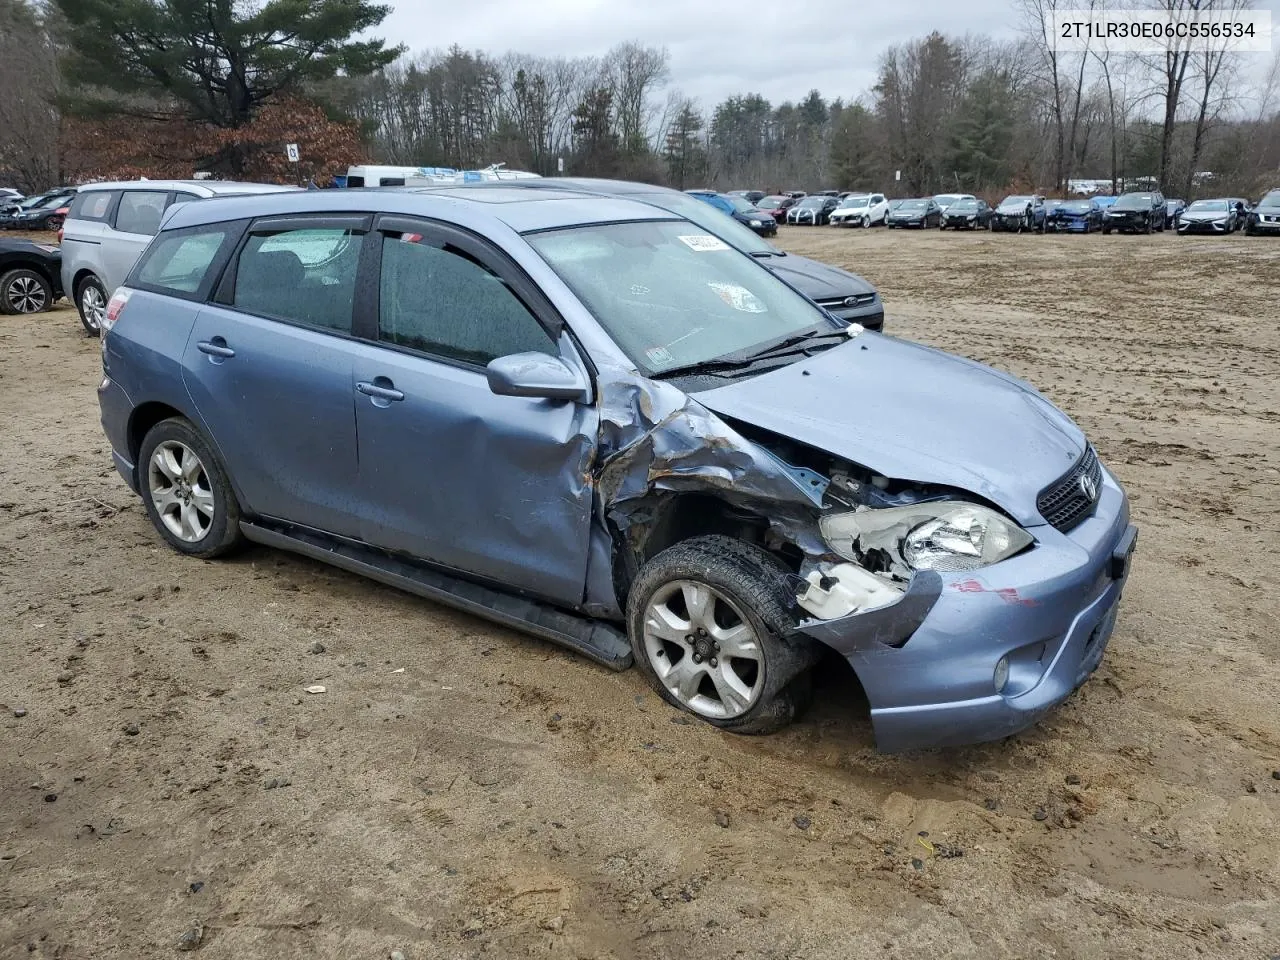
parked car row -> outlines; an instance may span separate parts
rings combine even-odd
[[[56,231],[61,227],[69,205],[76,192],[75,187],[64,187],[26,198],[10,199],[0,198],[0,229],[39,231]]]

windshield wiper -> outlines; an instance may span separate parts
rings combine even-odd
[[[652,375],[654,379],[664,379],[669,377],[699,374],[717,374],[749,367],[758,362],[782,358],[792,354],[804,352],[810,344],[835,338],[845,339],[849,337],[846,329],[823,332],[811,331],[790,337],[750,353],[737,353],[667,369]]]

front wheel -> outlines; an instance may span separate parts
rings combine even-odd
[[[107,305],[107,296],[104,288],[97,278],[91,275],[80,281],[75,293],[77,309],[83,326],[90,336],[100,336]]]
[[[53,300],[53,292],[50,283],[38,273],[28,268],[17,268],[0,274],[0,314],[18,315],[38,313],[48,308]]]
[[[174,417],[160,422],[147,433],[141,445],[137,467],[139,484],[147,513],[156,529],[170,546],[178,552],[204,559],[217,557],[239,546],[243,539],[239,526],[240,509],[228,477],[211,446],[187,419]]]
[[[775,557],[753,544],[725,536],[703,536],[681,542],[652,558],[641,570],[628,597],[628,629],[636,664],[662,698],[714,725],[743,734],[761,734],[776,731],[791,722],[809,701],[808,671],[815,658],[812,650],[783,639],[794,622],[788,612],[795,594],[788,586],[788,571]]]

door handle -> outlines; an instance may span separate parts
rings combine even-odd
[[[199,351],[208,355],[212,358],[219,358],[223,359],[235,357],[235,351],[226,346],[226,341],[221,337],[215,337],[208,341],[201,341],[196,344]]]
[[[391,381],[384,377],[378,377],[374,382],[364,381],[357,382],[356,387],[358,391],[376,400],[391,401],[403,401],[404,393],[394,387]]]

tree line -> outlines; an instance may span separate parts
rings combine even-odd
[[[1260,72],[1254,55],[1222,48],[1173,50],[1156,55],[1060,49],[1045,31],[1045,17],[1060,6],[1101,8],[1102,0],[1011,0],[1023,26],[1014,40],[929,33],[880,52],[872,88],[831,98],[816,89],[796,101],[773,103],[757,93],[736,93],[707,108],[673,87],[668,51],[636,42],[620,43],[602,56],[554,57],[449,49],[413,54],[366,37],[390,9],[366,0],[47,0],[0,0],[0,88],[13,92],[0,100],[0,176],[30,189],[66,178],[103,175],[186,175],[203,168],[217,175],[288,179],[282,144],[299,141],[309,174],[324,179],[354,160],[466,168],[497,162],[540,173],[614,177],[726,189],[877,189],[900,195],[960,191],[991,195],[1018,188],[1061,193],[1072,178],[1124,182],[1151,176],[1170,194],[1257,193],[1280,177],[1280,116],[1275,98],[1280,81],[1280,53]],[[1251,0],[1126,0],[1126,5],[1178,10],[1247,8]]]

